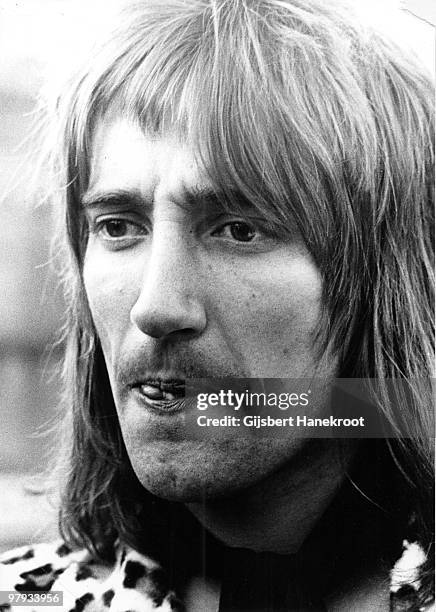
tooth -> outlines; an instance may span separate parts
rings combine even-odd
[[[163,395],[160,389],[154,386],[143,384],[145,385],[141,385],[141,392],[149,397],[153,399],[162,399]]]

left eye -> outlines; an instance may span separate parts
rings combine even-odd
[[[245,222],[239,221],[237,222],[227,223],[214,231],[212,235],[217,236],[222,236],[231,238],[236,241],[241,242],[251,242],[255,238],[256,234],[256,230],[252,226]]]

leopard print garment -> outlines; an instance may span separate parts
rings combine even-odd
[[[50,609],[66,612],[159,612],[182,611],[184,607],[167,585],[163,570],[155,561],[128,548],[119,547],[115,564],[110,568],[95,562],[86,550],[73,551],[60,541],[49,544],[40,544],[18,548],[0,556],[0,591],[10,590],[20,592],[33,591],[43,592],[50,591],[63,591],[63,606]],[[419,607],[414,602],[414,595],[420,587],[418,566],[426,559],[424,552],[418,544],[405,541],[403,555],[396,563],[391,573],[391,612],[432,612],[433,606]],[[0,601],[0,612],[40,611],[51,608],[38,606],[22,608]]]
[[[71,612],[98,612],[107,610],[121,612],[168,612],[182,609],[174,593],[167,588],[163,571],[153,560],[132,550],[120,547],[114,567],[108,567],[96,563],[87,551],[72,551],[61,541],[49,544],[39,544],[32,547],[23,547],[0,556],[0,590],[33,591],[63,591],[63,607],[15,607],[0,601],[0,612],[30,612],[34,610],[59,610]]]

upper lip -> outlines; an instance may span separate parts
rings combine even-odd
[[[156,387],[163,391],[181,390],[185,388],[185,379],[180,377],[172,376],[147,376],[134,382],[132,386],[140,386],[147,385]]]
[[[170,392],[176,390],[180,391],[185,389],[185,381],[182,379],[163,379],[153,378],[151,379],[147,379],[138,384],[143,385],[148,385],[153,386],[158,388],[162,391],[166,391]]]
[[[166,382],[179,381],[183,382],[186,380],[187,376],[180,371],[159,369],[148,370],[137,369],[131,368],[130,372],[126,371],[119,374],[125,378],[130,378],[131,384],[140,384],[156,382]]]

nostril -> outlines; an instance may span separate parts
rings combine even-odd
[[[160,338],[168,336],[175,337],[191,337],[199,334],[204,330],[206,323],[206,315],[203,307],[200,302],[188,302],[180,299],[177,303],[167,301],[160,304],[152,304],[148,301],[140,296],[133,308],[131,312],[131,322],[143,333],[154,338]]]
[[[192,328],[186,328],[177,330],[173,332],[172,331],[172,335],[177,334],[177,335],[186,336],[191,336],[197,334],[198,332],[195,328],[191,327]]]

